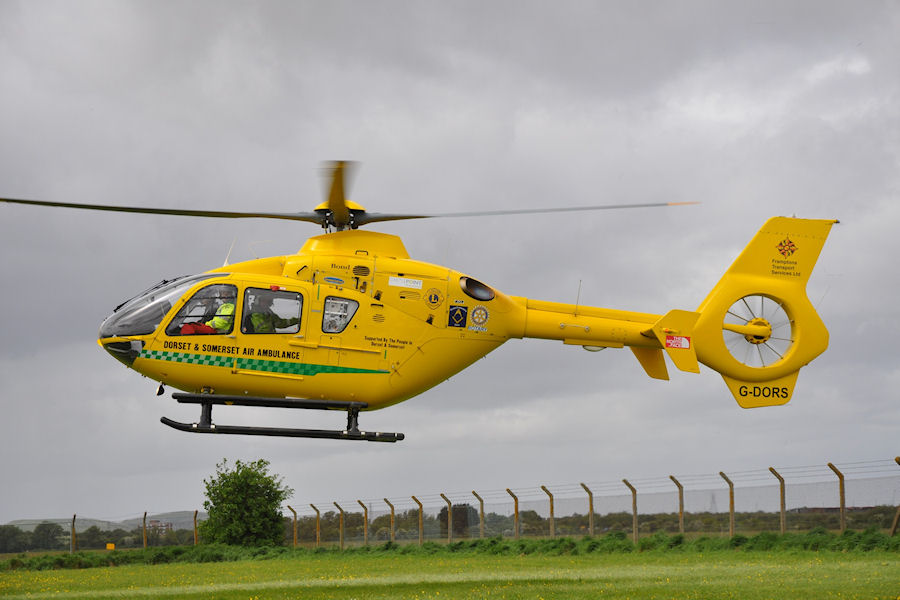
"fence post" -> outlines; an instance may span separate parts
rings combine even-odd
[[[769,467],[770,472],[778,479],[780,486],[780,530],[782,535],[784,535],[786,531],[785,493],[785,483],[784,479],[773,467]]]
[[[318,508],[312,504],[309,506],[315,511],[316,515],[315,527],[316,537],[316,547],[318,548],[320,545],[320,512]]]
[[[519,538],[519,504],[517,496],[508,488],[506,490],[509,495],[513,498],[514,502],[514,537],[517,541]]]
[[[541,489],[548,495],[549,499],[549,522],[550,536],[551,538],[555,537],[555,527],[554,504],[554,499],[552,494],[545,485],[541,485]]]
[[[142,535],[143,543],[143,547],[146,549],[148,546],[148,539],[146,526],[146,522],[147,512],[145,511],[143,515]]]
[[[340,549],[344,551],[344,510],[337,502],[333,502],[340,512],[339,521],[339,539]]]
[[[842,534],[845,530],[846,526],[845,511],[845,492],[844,475],[830,461],[827,465],[837,476],[839,480],[839,491],[840,513],[840,530]]]
[[[683,486],[673,475],[669,475],[670,479],[674,482],[678,489],[678,504],[679,508],[678,511],[679,533],[684,534],[684,499]]]
[[[731,480],[727,477],[725,473],[720,471],[719,474],[725,480],[729,487],[729,537],[733,538],[735,535],[734,498],[734,486]]]
[[[411,497],[418,506],[419,510],[418,518],[419,540],[420,547],[424,542],[424,536],[423,505],[417,498],[415,495],[411,496]]]
[[[389,506],[390,510],[390,542],[395,542],[395,509],[393,504],[386,498],[383,498],[384,502]]]
[[[75,525],[77,513],[73,515],[71,528],[70,545],[70,554],[75,552],[77,549],[77,538],[76,534]]]
[[[357,501],[359,505],[363,508],[364,514],[364,545],[368,545],[368,512],[367,507],[362,501],[358,499]]]
[[[484,509],[484,503],[482,498],[473,489],[472,493],[476,498],[479,502],[479,526],[480,538],[484,538],[485,534]]]
[[[295,510],[289,505],[286,507],[291,511],[293,515],[292,524],[292,529],[293,547],[296,548],[297,544],[297,514]],[[196,518],[196,510],[195,512],[195,520]]]
[[[585,491],[588,495],[589,505],[589,535],[594,536],[594,516],[593,495],[590,489],[583,483],[580,483],[581,486]]]
[[[439,493],[443,500],[447,503],[448,517],[447,523],[448,529],[448,539],[447,537],[448,544],[452,542],[452,524],[453,526],[452,504],[450,500],[449,500],[444,493]]]
[[[890,536],[893,537],[896,532],[898,527],[898,523],[900,523],[900,505],[898,505],[897,510],[895,514],[890,532]],[[900,456],[895,457],[895,462],[900,466]]]
[[[622,479],[623,483],[631,490],[632,496],[633,520],[633,543],[637,546],[639,537],[638,530],[638,523],[637,500],[637,493],[636,488],[626,479]]]
[[[194,545],[198,545],[199,541],[198,528],[197,522],[198,510],[195,510],[193,516],[193,525]]]

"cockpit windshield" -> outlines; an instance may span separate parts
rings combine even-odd
[[[154,332],[173,305],[191,287],[200,281],[214,277],[222,277],[222,273],[187,276],[168,281],[164,281],[119,306],[101,325],[99,335],[101,339],[111,337],[123,336],[144,335]]]

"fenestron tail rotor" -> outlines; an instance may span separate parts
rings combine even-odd
[[[733,357],[743,365],[756,368],[764,368],[772,366],[782,360],[794,343],[793,323],[785,308],[784,304],[767,295],[756,294],[742,297],[728,308],[722,327],[725,345]]]
[[[806,294],[806,285],[835,220],[773,217],[762,226],[697,309],[699,316],[693,328],[692,343],[700,362],[720,373],[739,405],[746,408],[785,404],[791,399],[799,371],[828,348],[829,333]]]

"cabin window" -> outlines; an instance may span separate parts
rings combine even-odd
[[[206,334],[228,334],[233,330],[237,295],[237,286],[226,284],[213,284],[205,287],[196,292],[184,305],[170,323],[166,330],[166,334],[172,336]]]
[[[301,294],[296,292],[258,288],[247,288],[244,293],[243,314],[241,325],[241,333],[252,334],[295,334],[299,332],[303,298]]]
[[[343,331],[352,319],[359,306],[358,302],[348,299],[338,297],[328,296],[324,302],[322,329],[323,333],[339,333]]]

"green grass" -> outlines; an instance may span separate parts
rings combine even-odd
[[[497,555],[473,552],[422,554],[383,553],[310,553],[257,560],[195,564],[183,563],[37,571],[9,571],[0,573],[0,598],[215,598],[219,599],[320,598],[353,599],[528,598],[630,598],[705,599],[728,598],[754,599],[775,598],[859,598],[900,599],[900,557],[894,552],[877,551],[862,553],[795,551],[730,551],[704,552],[657,552],[567,555]]]

